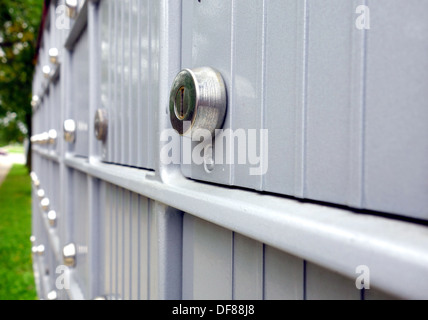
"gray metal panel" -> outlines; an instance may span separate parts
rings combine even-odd
[[[89,59],[88,61],[89,53],[88,35],[85,31],[81,36],[74,49],[72,57],[73,71],[73,77],[72,98],[73,102],[72,109],[73,107],[72,113],[77,126],[76,131],[75,154],[79,156],[83,156],[87,157],[89,152],[89,147],[88,143],[89,135]]]
[[[362,69],[362,42],[352,36],[355,32],[363,35],[364,31],[357,29],[355,25],[357,1],[330,0],[327,4],[316,1],[308,1],[309,16],[307,60],[307,103],[306,107],[305,183],[305,192],[304,197],[312,199],[342,204],[348,204],[348,195],[356,192],[360,193],[360,188],[356,190],[349,189],[349,172],[363,170],[360,163],[361,155],[361,149],[359,154],[352,153],[350,149],[353,136],[360,137],[362,131],[351,131],[351,124],[353,111],[362,109],[362,95],[355,97],[353,87],[359,88],[363,80],[361,73],[352,71]],[[362,203],[352,203],[359,208]]]
[[[357,289],[355,282],[356,279],[352,280],[311,263],[306,263],[306,300],[361,300],[361,290]]]
[[[151,169],[154,165],[154,149],[153,136],[155,115],[153,111],[157,106],[159,55],[159,1],[143,1],[129,0],[127,1],[103,1],[100,5],[100,15],[103,27],[101,31],[101,107],[108,110],[109,124],[107,142],[103,145],[101,157],[108,162]]]
[[[302,300],[304,296],[304,261],[300,259],[278,250],[269,246],[265,246],[264,259],[264,299],[271,300]]]
[[[263,244],[238,234],[234,234],[233,243],[233,300],[259,300],[263,299],[263,279],[264,273],[263,269],[264,259],[264,248]]]
[[[393,296],[389,294],[387,294],[375,288],[369,288],[371,289],[366,289],[364,293],[364,300],[399,300],[398,298]]]
[[[396,213],[423,219],[428,218],[428,164],[426,160],[428,152],[428,111],[426,107],[428,58],[424,53],[428,48],[428,22],[424,15],[428,7],[428,2],[413,0],[403,3],[397,0],[389,1],[383,0],[378,2],[370,1],[371,11],[373,21],[367,36],[367,87],[366,110],[365,167],[365,207],[381,211]]]
[[[89,280],[90,278],[88,266],[88,254],[90,254],[92,249],[88,245],[89,232],[88,199],[88,188],[87,177],[85,174],[75,171],[73,174],[73,198],[74,204],[73,209],[70,213],[73,220],[73,242],[75,243],[77,252],[76,259],[76,276],[79,286],[83,293],[84,297],[89,298]]]
[[[188,20],[183,21],[183,39],[192,34],[192,40],[187,44],[191,47],[182,47],[182,68],[194,68],[208,66],[216,69],[221,72],[227,88],[229,105],[231,105],[233,98],[233,77],[232,70],[233,64],[231,56],[233,45],[231,38],[233,30],[233,1],[225,3],[219,0],[209,1],[201,3],[195,1],[187,0],[183,2],[183,12],[188,12]],[[194,164],[188,166],[184,163],[183,168],[183,172],[192,178],[207,181],[226,184],[231,184],[231,166],[227,164],[220,165],[216,165],[213,171],[209,174],[205,172],[203,165],[198,166]],[[232,109],[228,108],[226,120],[224,127],[229,129],[233,124],[231,119]]]
[[[183,258],[183,299],[196,299],[200,300],[225,299],[227,300],[232,299],[232,286],[233,234],[232,232],[197,218],[185,214],[184,221]]]
[[[284,0],[265,1],[267,19],[266,26],[266,66],[265,105],[266,109],[265,117],[269,130],[269,167],[264,179],[264,185],[266,189],[274,192],[295,195],[301,195],[301,154],[302,145],[299,133],[302,129],[301,108],[304,84],[302,79],[305,68],[305,64],[303,52],[303,46],[305,39],[305,23],[301,23],[305,16],[304,1]]]

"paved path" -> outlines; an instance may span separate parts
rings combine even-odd
[[[20,154],[10,154],[7,156],[0,155],[0,185],[1,185],[9,172],[13,164],[25,164],[25,156]]]

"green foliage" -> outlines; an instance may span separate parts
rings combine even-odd
[[[0,300],[32,300],[36,299],[35,285],[32,267],[31,252],[31,244],[29,240],[31,233],[31,185],[29,176],[26,167],[22,165],[15,165],[11,170],[8,176],[0,188]]]
[[[15,141],[22,141],[24,135],[18,127],[18,122],[25,123],[27,122],[26,114],[31,114],[31,106],[30,106],[34,65],[35,48],[37,39],[37,34],[42,13],[43,0],[0,0],[0,118],[5,117],[9,113],[13,113],[17,115],[15,119],[7,124],[0,124],[0,138],[6,142]]]

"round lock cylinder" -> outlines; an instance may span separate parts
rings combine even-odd
[[[50,200],[47,198],[43,198],[41,201],[41,206],[43,211],[47,212],[49,210],[50,204]]]
[[[74,267],[76,264],[76,253],[77,253],[75,244],[73,243],[71,243],[63,247],[63,256],[64,264],[68,267]]]
[[[52,210],[48,212],[47,216],[49,223],[49,224],[51,227],[55,227],[56,225],[57,217],[57,215],[56,211]]]
[[[171,90],[169,110],[172,127],[181,135],[186,136],[201,136],[200,130],[208,131],[214,138],[216,129],[220,129],[224,122],[227,106],[227,95],[224,80],[219,72],[209,67],[202,67],[204,68],[182,70],[175,79]]]
[[[59,54],[59,50],[56,48],[52,48],[49,50],[49,54],[50,62],[54,64],[58,64],[59,60],[58,61]]]
[[[76,139],[76,123],[74,120],[70,119],[64,121],[63,130],[64,128],[64,139],[65,141],[70,143],[74,143]]]
[[[95,135],[96,139],[103,142],[106,141],[108,132],[108,122],[107,111],[104,109],[98,109],[95,114],[94,123],[94,127]]]
[[[48,143],[52,145],[55,144],[57,139],[58,135],[56,130],[53,129],[48,132]]]

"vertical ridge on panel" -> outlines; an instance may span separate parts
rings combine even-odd
[[[123,116],[122,124],[123,128],[122,132],[123,156],[122,163],[126,165],[131,165],[130,150],[130,130],[132,130],[132,122],[130,119],[130,107],[130,82],[131,64],[130,21],[130,0],[122,0],[123,6],[122,10],[123,22],[123,27],[122,25],[123,33],[122,58],[122,67],[121,69],[123,76],[122,94]]]
[[[147,107],[148,111],[148,117],[144,123],[147,127],[147,150],[145,151],[147,154],[147,163],[145,163],[145,168],[154,168],[154,164],[155,158],[154,153],[157,152],[155,146],[158,144],[154,140],[155,136],[154,135],[155,125],[158,121],[159,99],[159,90],[160,76],[159,72],[160,54],[160,19],[161,9],[160,11],[161,1],[152,0],[148,0],[148,6],[150,6],[148,20],[150,21],[148,30],[149,34],[148,38],[149,42],[148,50],[149,50],[148,68],[151,70],[147,72],[150,74],[149,82],[149,87],[150,89],[148,93],[149,99]]]
[[[183,65],[183,68],[189,68],[210,67],[219,71],[224,79],[228,97],[228,107],[225,122],[223,126],[224,129],[234,129],[233,109],[235,101],[234,84],[235,60],[235,20],[235,1],[231,1],[226,4],[223,0],[200,2],[193,1],[193,25],[191,30],[183,30],[183,32],[193,32],[192,47],[183,50],[183,55],[189,54],[192,58],[192,65]],[[206,181],[225,184],[232,184],[231,180],[233,168],[230,164],[231,157],[234,152],[231,142],[228,148],[225,137],[223,140],[223,164],[219,164],[215,165],[213,171],[209,173],[205,172],[204,165],[191,164],[191,178]],[[213,147],[213,154],[217,153],[216,148],[220,148],[221,141],[218,135]],[[233,135],[229,133],[226,138],[232,142]],[[187,143],[189,138],[185,137],[182,144]],[[184,173],[189,171],[184,165]],[[193,142],[193,147],[197,144]],[[182,26],[186,27],[186,23]]]
[[[111,82],[109,69],[110,67],[110,42],[111,32],[110,5],[111,1],[102,1],[99,7],[101,20],[100,18],[101,25],[100,29],[101,41],[100,39],[101,48],[101,64],[100,68],[101,74],[100,90],[101,98],[100,96],[101,104],[100,108],[105,108],[108,113],[108,118],[111,117],[111,91],[110,82]],[[110,162],[111,142],[110,134],[112,133],[111,128],[111,120],[110,118],[109,124],[107,142],[102,145],[101,156],[102,160]]]
[[[233,242],[233,232],[202,220],[200,219],[195,219],[194,224],[194,235],[191,251],[193,248],[193,285],[194,283],[193,291],[194,299],[210,300],[215,299],[232,300],[232,286]]]
[[[295,172],[294,177],[294,196],[303,198],[305,194],[306,164],[306,150],[307,104],[307,90],[308,46],[309,41],[308,38],[310,15],[308,8],[308,0],[297,1],[296,11],[297,10],[296,14],[298,18],[297,22],[299,27],[297,31],[297,54],[302,57],[296,61],[297,76],[296,78],[297,88],[295,122],[295,149],[294,153],[295,157],[294,164],[294,168]]]
[[[361,208],[363,203],[364,186],[363,182],[364,172],[364,149],[365,127],[365,118],[366,108],[365,104],[366,86],[366,58],[367,30],[361,30],[353,26],[352,31],[351,67],[350,76],[352,81],[351,85],[350,102],[350,133],[349,150],[350,148],[348,163],[349,177],[346,204],[354,207]],[[359,5],[366,4],[367,0],[354,0],[353,4],[353,8],[357,8]]]
[[[118,30],[118,49],[117,47],[118,55],[117,71],[118,75],[118,99],[116,107],[118,111],[117,118],[118,116],[118,133],[119,137],[117,143],[119,143],[119,148],[117,156],[117,164],[124,164],[125,160],[125,156],[124,135],[125,128],[124,124],[125,118],[125,107],[124,103],[125,99],[124,84],[124,45],[125,41],[124,36],[124,29],[125,24],[124,17],[124,13],[125,9],[123,0],[120,0],[118,8],[118,19],[119,23]]]
[[[117,205],[118,201],[117,196],[118,191],[118,187],[111,185],[111,197],[112,201],[111,205],[112,215],[112,225],[111,223],[112,231],[111,237],[112,241],[112,249],[111,258],[112,256],[111,265],[112,265],[111,270],[111,278],[112,282],[111,285],[112,289],[111,293],[112,297],[116,299],[120,297],[117,296],[118,292],[117,286],[118,280],[117,282],[118,276],[118,209]]]
[[[233,248],[233,300],[259,300],[263,299],[263,244],[254,240],[250,239],[239,234],[234,234]]]
[[[304,261],[298,258],[276,249],[269,246],[265,246],[264,267],[264,298],[268,300],[302,300],[304,292]]]
[[[355,280],[346,278],[338,274],[310,263],[306,263],[306,296],[307,300],[361,300],[361,291],[356,288]]]
[[[127,300],[131,300],[131,281],[133,280],[131,277],[132,272],[131,265],[131,241],[132,237],[131,220],[131,210],[130,206],[131,196],[130,191],[124,189],[123,196],[123,250],[124,259],[123,274],[123,299]]]
[[[120,119],[119,104],[120,78],[118,72],[119,67],[118,64],[118,53],[120,33],[120,20],[119,22],[120,14],[120,1],[110,1],[112,4],[113,31],[112,46],[112,81],[113,101],[112,108],[113,112],[112,117],[114,138],[112,142],[113,150],[112,149],[113,154],[112,161],[114,163],[119,163],[120,145]]]
[[[139,274],[139,300],[149,300],[149,252],[148,254],[149,246],[149,208],[148,199],[142,196],[139,196],[139,209],[138,213],[139,223]]]
[[[119,299],[124,299],[124,240],[124,206],[123,208],[124,191],[122,188],[118,188],[117,195],[118,202],[117,203],[118,212],[117,223],[117,228],[118,232],[117,236],[118,242],[118,249],[117,256],[118,264],[117,275],[118,279],[117,294]]]
[[[138,64],[138,77],[139,81],[138,96],[139,119],[138,132],[140,142],[138,146],[138,163],[139,167],[146,168],[148,161],[149,140],[148,133],[148,127],[147,123],[149,122],[150,110],[151,75],[150,46],[151,46],[150,35],[151,13],[150,14],[151,2],[148,0],[139,1],[139,8],[138,31],[140,35],[138,41],[138,51],[139,55]]]
[[[330,0],[328,7],[323,3],[315,1],[309,1],[309,11],[314,13],[311,17],[309,23],[307,94],[307,130],[306,159],[306,198],[342,204],[347,204],[348,194],[354,192],[348,189],[351,167],[358,172],[361,167],[358,154],[353,154],[357,157],[350,160],[351,152],[350,148],[351,136],[351,113],[357,110],[361,110],[361,95],[355,95],[352,90],[353,86],[362,84],[360,72],[355,72],[355,68],[361,68],[361,44],[354,46],[355,12],[353,1]],[[358,131],[353,134],[361,135]],[[358,65],[352,67],[353,62]]]
[[[296,66],[302,64],[303,54],[297,50],[298,34],[298,27],[301,22],[302,13],[296,14],[301,7],[296,0],[271,0],[265,2],[267,14],[266,37],[267,46],[266,57],[266,87],[265,114],[268,133],[268,169],[264,179],[264,189],[271,192],[282,193],[290,195],[295,195],[296,155],[296,150],[295,146],[297,125],[296,121],[298,105],[296,106],[297,94],[302,91],[303,84],[297,80]]]
[[[194,239],[194,224],[195,218],[188,214],[184,214],[183,219],[183,245],[182,282],[182,300],[194,300],[194,253],[193,247]]]
[[[428,9],[428,2],[413,0],[403,2],[395,0],[389,1],[368,1],[372,22],[367,33],[367,65],[365,163],[365,175],[364,179],[365,189],[365,208],[424,219],[428,219],[428,138],[428,110],[426,106],[428,81],[428,56],[424,53],[428,52],[428,21],[425,14]]]
[[[142,90],[139,80],[139,58],[140,50],[139,52],[140,30],[140,21],[139,17],[140,13],[139,6],[139,0],[131,0],[130,5],[130,47],[130,84],[129,83],[130,91],[129,103],[130,113],[129,117],[130,121],[129,131],[130,139],[130,157],[132,166],[139,167],[138,151],[141,147],[141,137],[139,131],[139,122],[141,119],[141,106],[138,99],[139,91]]]
[[[114,75],[113,63],[114,59],[114,37],[115,33],[114,20],[114,10],[113,1],[104,1],[104,3],[108,4],[108,31],[109,35],[108,40],[109,44],[108,53],[108,104],[109,117],[108,150],[108,162],[114,162],[115,130],[115,104]]]
[[[105,270],[104,273],[105,277],[104,282],[104,294],[108,296],[112,293],[112,249],[113,251],[112,241],[113,237],[112,236],[112,207],[111,198],[112,188],[111,184],[105,182],[105,191],[106,195],[105,197],[104,226],[104,266]]]
[[[148,202],[148,245],[149,269],[148,276],[149,274],[148,287],[149,288],[148,295],[148,300],[160,300],[159,291],[159,254],[158,256],[159,248],[159,237],[157,225],[158,225],[158,215],[156,214],[157,206],[158,204],[154,201],[149,199]]]
[[[130,230],[131,236],[131,246],[130,250],[131,254],[131,272],[130,270],[132,280],[131,285],[131,298],[136,301],[139,297],[140,283],[139,275],[139,271],[141,268],[140,264],[140,260],[141,248],[139,238],[139,197],[136,193],[132,193],[131,198],[131,212],[130,210],[131,218],[131,226]]]
[[[263,96],[264,40],[265,8],[261,0],[235,0],[233,12],[234,26],[233,30],[234,46],[233,66],[234,72],[233,103],[230,110],[233,121],[234,137],[231,141],[233,146],[233,169],[232,184],[261,190],[261,175],[251,175],[250,169],[255,170],[249,162],[259,148],[259,141],[250,141],[250,133],[256,132],[254,138],[259,137],[263,116],[260,118],[263,112]]]

